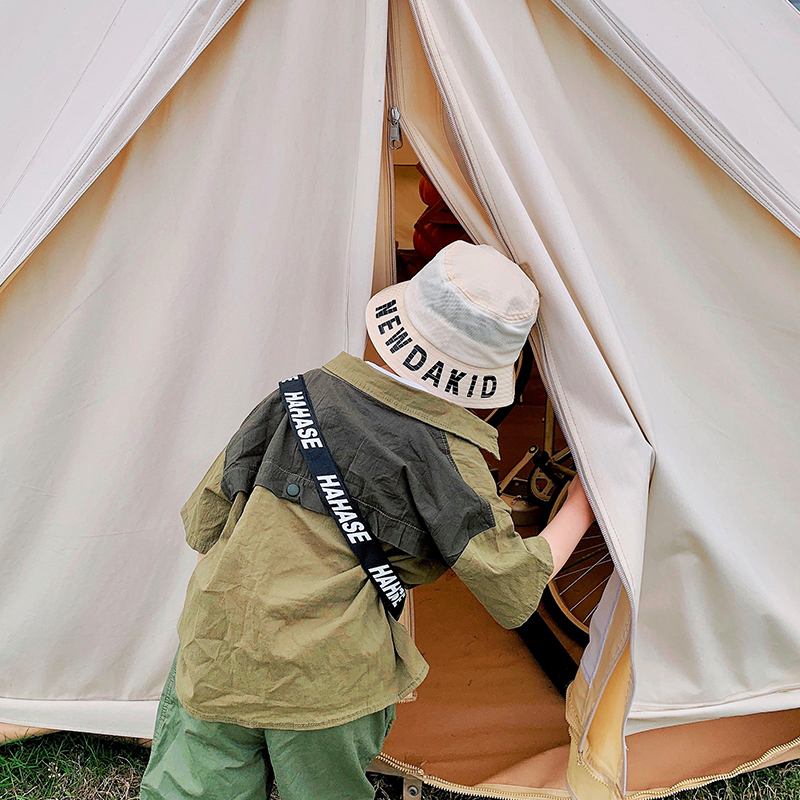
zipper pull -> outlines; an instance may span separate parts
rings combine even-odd
[[[395,150],[400,149],[403,145],[402,132],[400,124],[401,115],[399,110],[396,106],[392,106],[388,117],[389,125],[389,146],[391,150]]]

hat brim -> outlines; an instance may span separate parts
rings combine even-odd
[[[423,337],[410,321],[405,304],[405,293],[409,282],[404,282],[389,286],[371,298],[365,312],[367,332],[376,350],[386,364],[399,375],[423,387],[436,396],[467,408],[496,408],[510,405],[514,400],[514,364],[498,368],[484,369],[463,363],[447,355]]]

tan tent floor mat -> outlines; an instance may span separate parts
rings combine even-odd
[[[515,632],[501,629],[453,573],[448,571],[438,582],[414,590],[417,644],[432,668],[419,690],[417,701],[397,707],[397,719],[383,751],[398,761],[421,768],[428,775],[462,785],[476,785],[525,759],[559,748],[558,761],[564,767],[554,768],[551,757],[542,759],[541,780],[552,783],[560,773],[556,788],[563,790],[567,759],[559,754],[569,743],[563,700]]]
[[[397,720],[383,750],[391,758],[424,771],[425,775],[458,785],[522,791],[527,787],[564,792],[568,751],[568,733],[564,715],[564,702],[514,631],[501,629],[451,571],[434,584],[414,589],[417,642],[432,670],[418,691],[418,701],[398,706]],[[700,722],[638,733],[628,737],[628,792],[654,797],[675,790],[784,760],[797,751],[781,747],[800,736],[800,709]],[[781,750],[765,760],[765,755],[777,748]]]

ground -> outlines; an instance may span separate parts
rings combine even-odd
[[[0,800],[135,800],[139,795],[139,782],[150,752],[138,745],[77,733],[58,733],[34,739],[0,745]],[[677,800],[800,800],[800,760],[676,795]],[[402,800],[402,791],[395,779],[379,779],[376,800]],[[425,789],[421,800],[459,800],[460,796],[436,790]]]

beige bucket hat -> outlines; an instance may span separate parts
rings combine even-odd
[[[494,408],[511,404],[514,399],[514,364],[536,319],[540,298],[535,286],[517,265],[490,246],[457,241],[442,249],[412,280],[387,287],[370,299],[366,311],[366,325],[369,336],[380,356],[399,375],[426,388],[432,393],[466,408]]]

